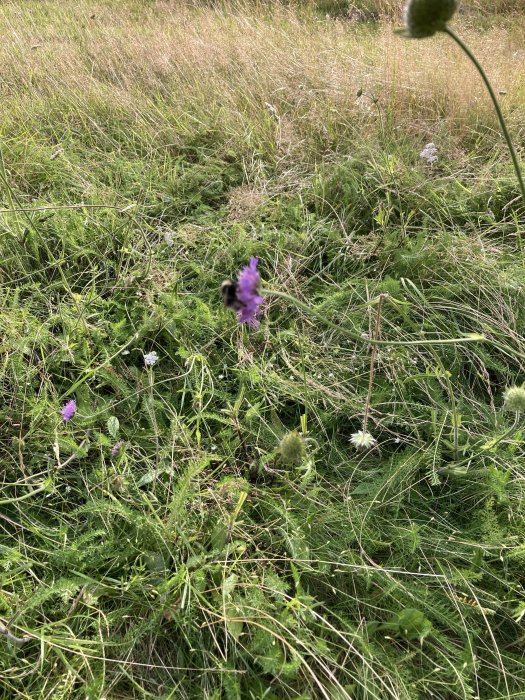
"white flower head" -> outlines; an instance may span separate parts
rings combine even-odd
[[[426,160],[428,164],[432,165],[438,161],[437,148],[434,143],[427,143],[424,148],[419,155],[422,159]]]
[[[151,366],[155,365],[159,358],[158,354],[154,351],[152,351],[144,355],[144,362],[146,366]]]
[[[376,440],[369,432],[361,430],[351,435],[350,441],[356,449],[368,449],[376,444]]]

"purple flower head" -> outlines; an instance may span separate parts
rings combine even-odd
[[[144,362],[146,366],[154,366],[159,359],[157,352],[153,351],[152,351],[145,355],[144,356]]]
[[[239,318],[240,323],[247,323],[254,327],[259,327],[259,322],[256,317],[260,312],[260,305],[264,302],[264,298],[258,294],[258,289],[261,279],[257,268],[259,257],[252,257],[249,264],[243,268],[239,275],[237,287],[237,298],[240,303]]]
[[[66,423],[70,421],[75,414],[77,409],[76,402],[74,399],[66,403],[62,409],[61,414],[63,418]]]
[[[123,441],[119,441],[112,447],[111,451],[111,455],[112,457],[116,457],[123,445]]]

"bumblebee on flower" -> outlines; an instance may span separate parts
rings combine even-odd
[[[259,294],[259,288],[261,280],[257,267],[259,259],[258,257],[252,257],[249,264],[243,268],[239,274],[238,281],[228,280],[224,281],[221,286],[221,291],[226,308],[228,308],[238,313],[238,318],[240,323],[246,323],[250,326],[257,328],[260,324],[257,317],[260,313],[260,307],[264,301],[264,297]]]

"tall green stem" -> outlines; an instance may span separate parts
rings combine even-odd
[[[448,27],[444,27],[443,32],[449,35],[469,58],[476,68],[482,79],[489,93],[496,111],[503,134],[509,149],[514,167],[519,183],[523,200],[525,204],[525,184],[516,152],[514,147],[500,106],[497,97],[487,76],[483,68],[475,56],[460,38]]]
[[[377,345],[371,345],[371,352],[368,390],[365,405],[363,421],[363,433],[367,432],[368,423],[372,394],[374,374],[376,353],[377,353]],[[373,340],[378,340],[380,336],[381,319],[383,302],[386,296],[384,293],[379,296],[375,330]]]

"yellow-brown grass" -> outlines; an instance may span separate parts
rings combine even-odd
[[[57,118],[90,119],[100,110],[118,111],[135,128],[145,128],[162,139],[163,129],[184,131],[197,125],[218,130],[256,152],[258,147],[273,148],[278,156],[297,157],[314,140],[316,148],[335,148],[338,136],[347,130],[380,128],[378,111],[366,96],[356,100],[357,89],[379,99],[379,111],[395,126],[429,135],[442,125],[458,135],[474,124],[495,125],[491,108],[478,75],[446,36],[418,42],[404,40],[394,35],[392,25],[385,22],[378,31],[343,20],[325,20],[299,14],[293,9],[273,5],[271,11],[250,4],[241,12],[162,0],[145,7],[126,0],[100,3],[53,1],[2,6],[0,13],[0,28],[3,38],[0,50],[1,92],[7,133],[46,110],[58,109]],[[479,33],[468,18],[458,18],[454,25],[482,61],[512,118],[517,130],[524,121],[525,16],[518,15],[511,26],[500,23]]]

